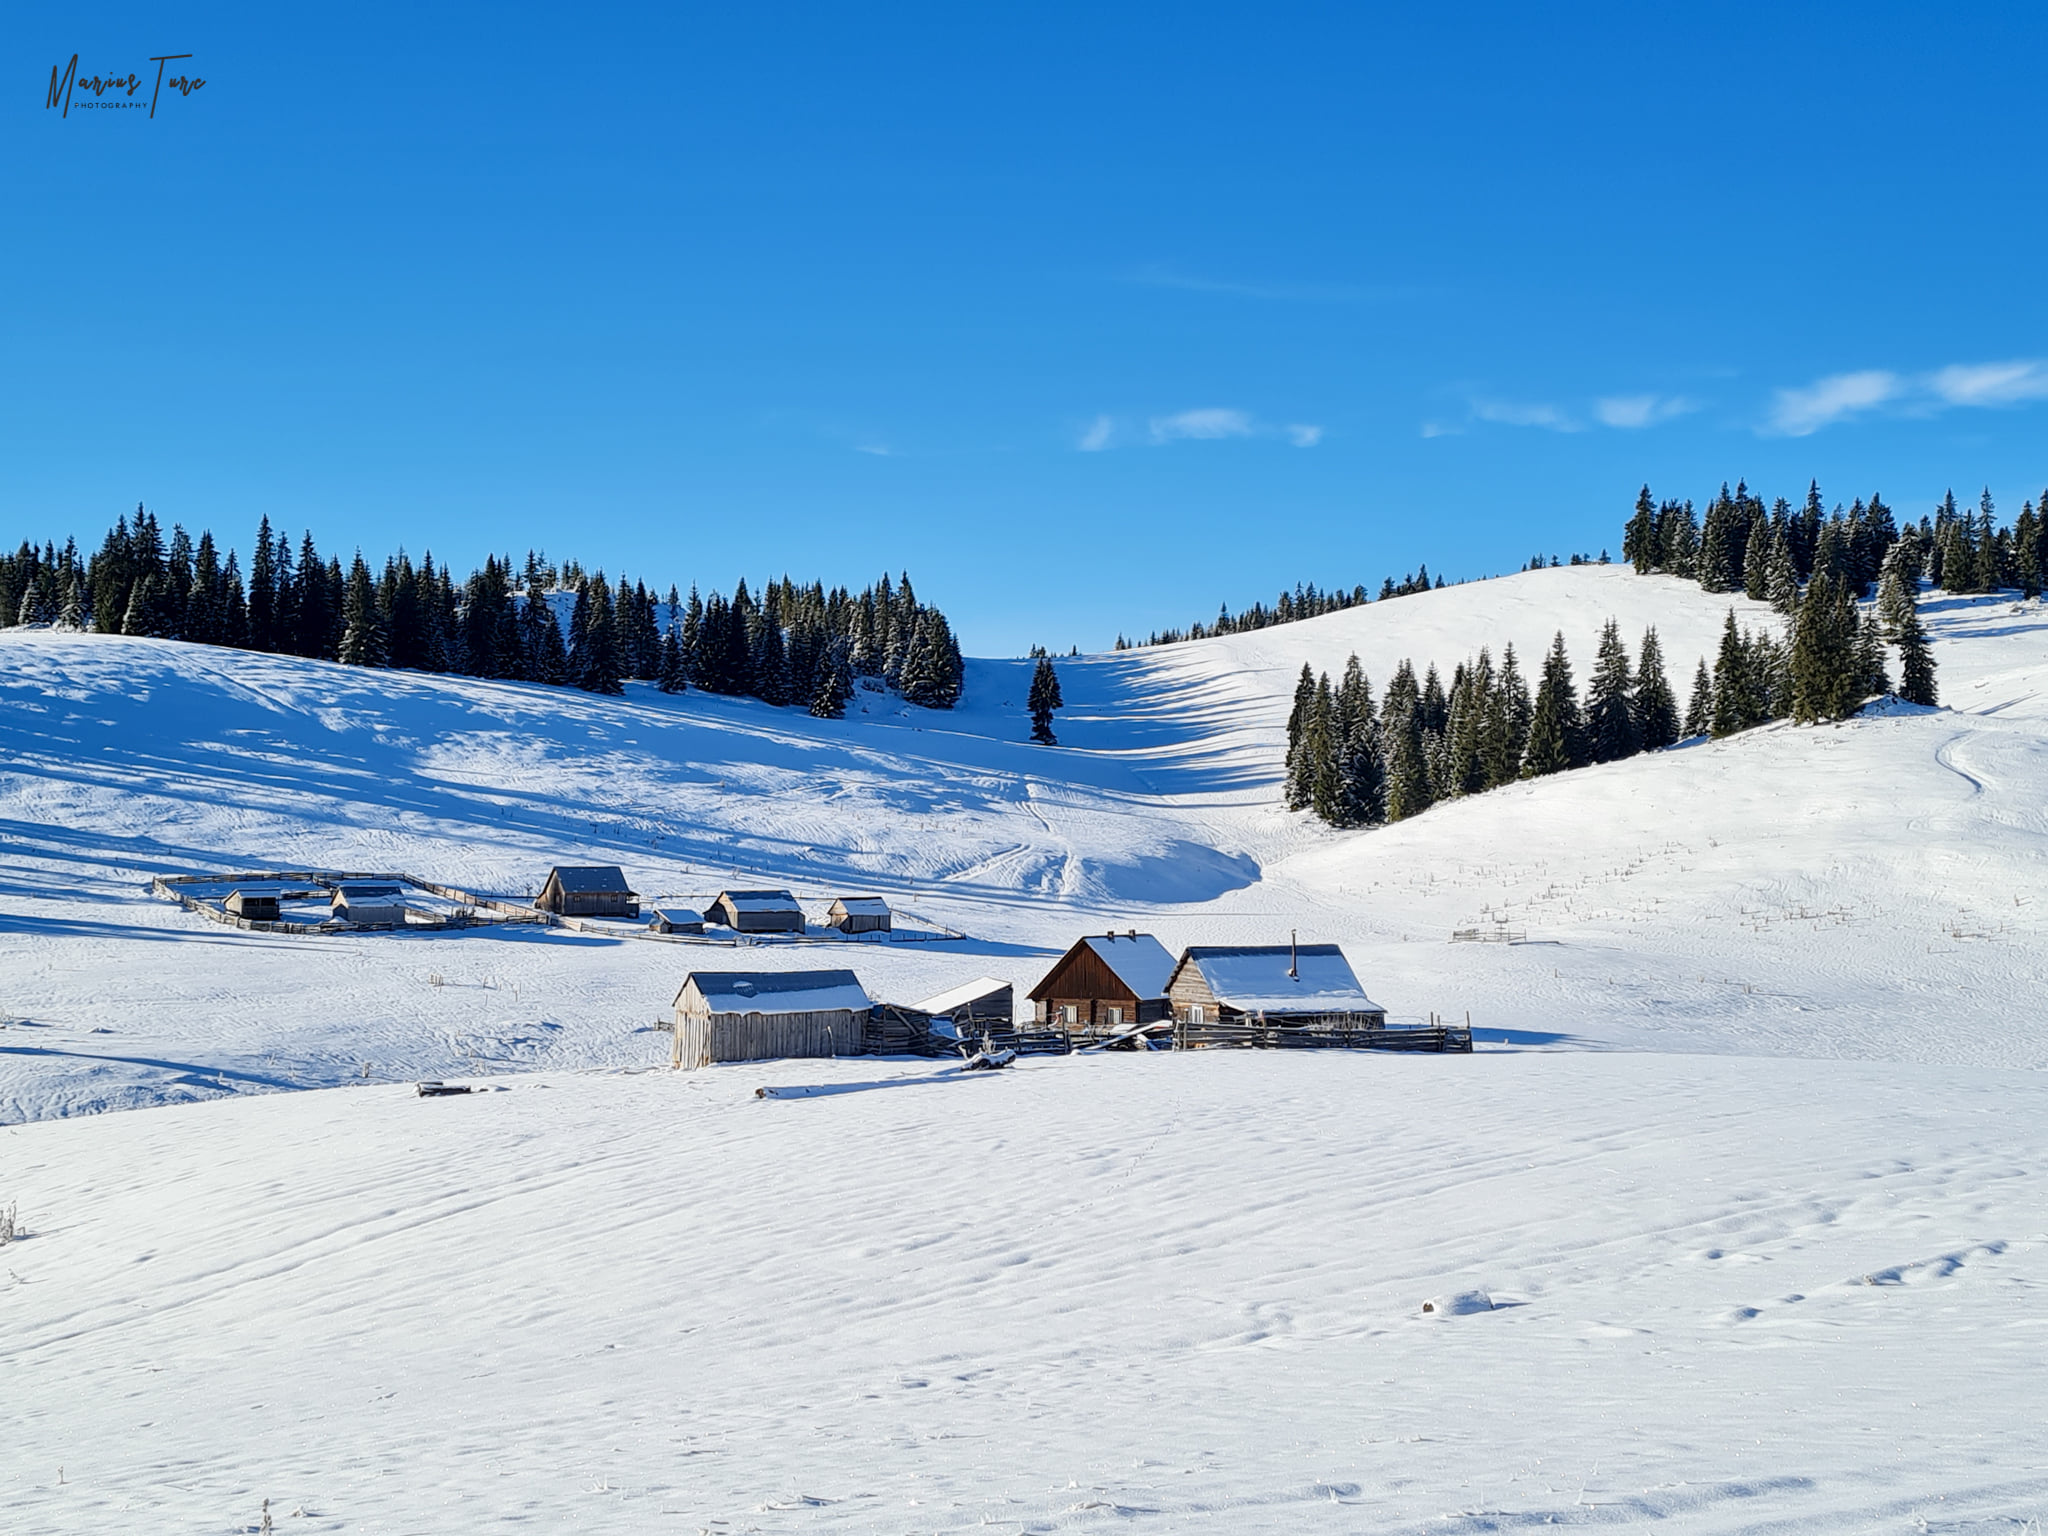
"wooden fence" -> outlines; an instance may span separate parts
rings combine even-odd
[[[1172,1043],[1175,1049],[1336,1049],[1423,1052],[1472,1052],[1473,1046],[1471,1028],[1444,1024],[1314,1027],[1283,1023],[1244,1021],[1175,1022]]]

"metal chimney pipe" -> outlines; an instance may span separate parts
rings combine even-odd
[[[1288,973],[1290,978],[1298,979],[1298,946],[1296,930],[1290,929],[1290,967]]]

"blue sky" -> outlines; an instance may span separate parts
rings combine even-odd
[[[1613,549],[1638,484],[1703,499],[1725,478],[1795,498],[1816,475],[1831,500],[1879,490],[1905,512],[1989,485],[2008,515],[2048,482],[2048,208],[2041,151],[2048,15],[2038,6],[1730,8],[1237,6],[201,7],[53,7],[11,18],[0,252],[0,538],[97,532],[137,502],[244,548],[261,514],[336,551],[430,548],[465,568],[489,550],[537,547],[650,579],[720,585],[770,572],[851,582],[906,565],[979,654],[1082,645],[1233,609],[1299,580],[1375,586],[1422,563],[1455,577],[1513,570],[1532,552]],[[205,87],[145,110],[46,110],[48,69],[78,53],[84,73],[150,72],[149,55],[188,51]]]

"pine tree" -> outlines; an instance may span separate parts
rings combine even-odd
[[[827,719],[843,719],[846,702],[852,698],[854,687],[849,657],[851,644],[842,638],[829,643],[820,654],[817,676],[809,709],[811,716]]]
[[[1595,669],[1589,685],[1586,715],[1588,756],[1595,763],[1619,760],[1640,751],[1640,732],[1631,706],[1632,670],[1616,621],[1609,619],[1603,627]]]
[[[1046,745],[1057,745],[1057,739],[1052,728],[1054,712],[1063,706],[1058,678],[1050,659],[1041,656],[1035,669],[1027,701],[1032,723],[1032,741]]]
[[[1583,724],[1561,630],[1547,655],[1537,691],[1521,773],[1526,778],[1542,776],[1578,766],[1584,761]]]
[[[1315,676],[1308,664],[1304,663],[1295,690],[1293,704],[1287,724],[1288,747],[1285,762],[1284,800],[1288,809],[1298,811],[1309,807],[1311,795],[1311,772],[1302,748],[1302,742],[1315,692]],[[1038,682],[1034,677],[1033,692],[1037,692]]]
[[[346,664],[369,667],[384,667],[389,660],[388,639],[384,616],[377,601],[367,565],[358,549],[352,563],[343,611],[344,633],[338,649],[338,659]]]
[[[1712,730],[1715,707],[1713,676],[1703,656],[1698,664],[1687,709],[1681,729],[1683,739],[1692,739],[1708,735]]]
[[[248,591],[248,641],[251,649],[261,652],[274,651],[277,641],[276,628],[277,596],[271,525],[266,514],[261,520],[252,554]]]
[[[1349,658],[1343,682],[1338,691],[1336,755],[1340,784],[1338,825],[1348,827],[1373,826],[1385,821],[1385,776],[1379,748],[1378,722],[1371,689],[1355,654]]]
[[[587,604],[579,597],[579,607],[585,608],[585,626],[577,638],[571,657],[574,685],[584,691],[608,695],[623,695],[624,689],[616,649],[615,619],[611,594],[601,571],[587,587]]]
[[[1404,660],[1398,667],[1383,702],[1380,734],[1385,760],[1385,811],[1389,822],[1406,819],[1427,810],[1432,803],[1424,739],[1424,717],[1422,699],[1411,662]]]
[[[1504,649],[1499,677],[1487,702],[1482,741],[1482,757],[1486,788],[1497,788],[1519,778],[1530,726],[1532,703],[1511,642]]]
[[[1659,551],[1656,533],[1656,512],[1649,485],[1644,484],[1636,501],[1634,514],[1626,525],[1623,538],[1623,558],[1632,564],[1637,574],[1646,575],[1657,567]]]
[[[1794,629],[1791,655],[1792,717],[1804,724],[1846,718],[1861,701],[1862,674],[1855,651],[1855,612],[1843,583],[1818,568],[1803,600]]]
[[[1726,617],[1721,645],[1713,671],[1711,735],[1720,738],[1748,729],[1767,718],[1763,697],[1757,685],[1751,650],[1730,608]]]
[[[1646,628],[1640,650],[1631,702],[1641,750],[1656,751],[1672,745],[1679,737],[1680,725],[1676,701],[1667,676],[1656,628]]]
[[[1900,621],[1897,639],[1901,660],[1900,697],[1908,703],[1931,707],[1938,703],[1934,659],[1915,607],[1909,608]]]
[[[1888,695],[1893,691],[1886,667],[1884,649],[1875,612],[1864,613],[1852,610],[1855,626],[1855,654],[1858,677],[1857,692],[1862,699]]]
[[[1319,678],[1304,737],[1305,750],[1311,762],[1311,807],[1325,824],[1342,825],[1343,800],[1335,701],[1328,674]]]

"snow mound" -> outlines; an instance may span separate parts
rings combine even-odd
[[[1430,1298],[1422,1303],[1421,1310],[1422,1315],[1445,1317],[1467,1315],[1496,1310],[1490,1295],[1482,1290],[1468,1290]]]

